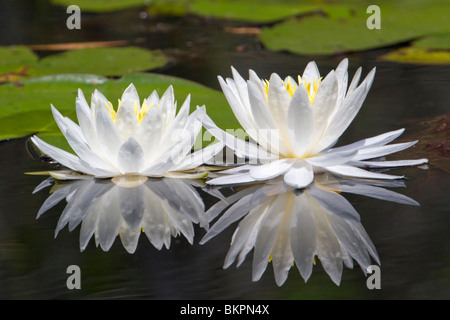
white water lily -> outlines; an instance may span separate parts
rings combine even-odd
[[[45,142],[36,136],[30,138],[40,150],[59,163],[74,171],[67,173],[51,172],[54,177],[64,179],[77,179],[81,177],[79,173],[100,178],[128,175],[157,176],[167,176],[175,172],[191,170],[202,164],[213,157],[223,147],[220,143],[214,144],[191,154],[191,150],[201,129],[201,120],[206,114],[205,107],[199,107],[193,113],[189,114],[190,102],[189,94],[177,113],[177,106],[172,85],[160,98],[155,90],[141,105],[136,87],[132,84],[124,91],[116,111],[106,97],[96,89],[92,95],[90,108],[81,90],[78,90],[78,96],[76,100],[76,111],[79,125],[64,116],[52,105],[51,109],[56,122],[73,150],[78,156],[55,147]]]
[[[80,251],[85,250],[91,238],[95,238],[95,245],[108,252],[118,236],[124,248],[130,253],[134,253],[137,247],[141,233],[144,233],[152,245],[158,250],[170,247],[172,237],[184,236],[189,243],[193,245],[194,237],[194,224],[208,231],[209,223],[204,212],[205,207],[202,199],[196,190],[200,186],[195,180],[189,179],[158,178],[154,179],[141,176],[122,176],[111,179],[83,179],[56,184],[52,187],[51,194],[45,201],[38,212],[37,218],[65,199],[67,203],[60,217],[55,233],[55,237],[67,225],[70,232],[80,226]],[[49,178],[35,188],[34,193],[54,184],[54,178]]]
[[[403,181],[387,181],[344,179],[327,174],[315,176],[315,180],[304,189],[295,189],[286,185],[281,178],[274,179],[258,183],[253,183],[212,206],[207,212],[209,221],[220,215],[200,243],[206,243],[231,225],[240,220],[232,238],[230,248],[223,264],[226,269],[236,261],[238,267],[244,262],[247,255],[253,251],[253,281],[258,281],[266,269],[269,262],[272,263],[276,283],[280,286],[286,281],[290,269],[295,265],[299,271],[305,282],[310,278],[314,265],[319,261],[325,271],[336,285],[340,284],[344,266],[353,268],[355,259],[365,275],[372,259],[379,265],[380,261],[375,247],[361,223],[359,214],[341,193],[352,193],[389,201],[410,205],[419,205],[416,201],[404,195],[384,188],[385,187],[404,187]]]
[[[364,80],[358,85],[361,75],[361,67],[357,71],[348,86],[348,60],[345,59],[323,79],[315,63],[311,61],[296,81],[292,76],[282,80],[276,73],[272,74],[269,81],[262,81],[253,70],[249,71],[249,80],[245,81],[233,67],[232,69],[233,79],[218,77],[221,87],[237,119],[250,138],[256,143],[244,141],[218,128],[208,116],[204,117],[203,124],[217,139],[223,142],[239,156],[247,158],[250,165],[244,165],[230,171],[228,176],[210,180],[209,184],[223,184],[264,180],[282,176],[288,185],[298,188],[304,187],[313,181],[314,173],[326,171],[341,175],[353,177],[381,179],[395,179],[403,177],[372,172],[362,169],[372,167],[378,168],[417,165],[426,163],[427,159],[395,161],[366,161],[400,151],[413,145],[418,141],[386,145],[403,133],[404,129],[397,130],[366,139],[344,146],[333,148],[338,139],[356,116],[373,82],[376,69],[371,70]]]

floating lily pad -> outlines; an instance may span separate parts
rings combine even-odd
[[[406,47],[394,51],[384,55],[380,57],[380,60],[396,62],[404,63],[417,64],[440,65],[450,65],[450,51],[442,50],[433,50],[414,47]]]
[[[87,74],[96,74],[106,76],[119,76],[124,74],[151,70],[162,67],[166,64],[168,60],[160,50],[152,50],[136,47],[109,47],[89,48],[64,52],[51,55],[39,60],[36,54],[31,50],[24,46],[12,46],[8,47],[0,47],[0,82],[8,82],[15,81],[23,77],[38,76],[53,74],[68,74],[72,73]]]
[[[416,47],[428,49],[445,50],[450,50],[450,34],[441,34],[439,35],[433,35],[422,38],[417,40],[412,43]]]
[[[349,7],[345,5],[336,4],[335,1],[328,1],[331,5],[324,6],[323,2],[312,1],[280,0],[275,2],[270,0],[260,0],[256,2],[252,0],[193,0],[189,1],[185,0],[154,0],[148,8],[147,12],[154,14],[179,16],[187,13],[205,17],[240,21],[256,23],[270,23],[282,20],[288,17],[297,16],[317,12],[321,12],[331,16],[342,15],[348,16],[350,13]]]
[[[24,46],[11,46],[7,47],[0,47],[0,83],[10,82],[14,82],[26,77],[28,70],[33,67],[37,64],[38,58],[31,50]]]
[[[100,76],[86,75],[59,75],[39,77],[20,81],[20,86],[11,83],[0,86],[0,96],[2,100],[2,108],[0,108],[0,120],[2,124],[0,128],[0,139],[10,139],[37,133],[41,138],[69,151],[71,151],[55,123],[50,108],[50,104],[54,105],[62,114],[71,118],[76,122],[75,109],[75,100],[78,88],[82,89],[88,101],[95,88],[101,91],[109,100],[114,102],[118,100],[127,86],[131,83],[135,85],[142,99],[148,96],[154,89],[161,96],[170,85],[173,86],[179,108],[189,94],[191,94],[191,112],[195,109],[197,105],[205,105],[208,113],[218,125],[224,128],[238,128],[239,124],[232,113],[222,92],[209,88],[194,82],[174,77],[147,73],[125,75],[119,79],[108,79]]]
[[[371,15],[366,13],[366,7],[361,7],[353,10],[353,15],[337,18],[321,15],[313,15],[304,17],[300,19],[291,19],[273,26],[264,28],[259,36],[261,41],[268,49],[277,51],[284,50],[299,54],[332,54],[353,51],[359,51],[388,46],[412,40],[432,34],[447,32],[450,28],[450,23],[446,14],[450,9],[450,4],[439,1],[429,1],[429,3],[421,5],[407,4],[403,7],[399,5],[395,7],[389,4],[380,7],[381,29],[368,29],[367,20]]]
[[[110,76],[118,76],[123,74],[150,70],[164,66],[168,61],[160,50],[149,50],[137,47],[105,47],[103,48],[91,48],[69,51],[49,56],[40,60],[37,66],[29,71],[29,75],[37,75],[63,73],[89,73]]]
[[[81,12],[85,11],[92,12],[116,11],[121,10],[138,7],[143,7],[149,4],[149,0],[50,0],[54,4],[65,6],[76,5],[80,7]]]

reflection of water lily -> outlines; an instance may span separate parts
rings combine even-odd
[[[394,179],[400,177],[366,171],[364,167],[388,167],[423,164],[427,159],[396,161],[365,161],[393,153],[412,146],[415,142],[386,145],[400,135],[404,130],[399,130],[362,140],[346,146],[332,148],[334,144],[350,124],[357,114],[371,86],[375,73],[374,68],[358,86],[362,68],[359,68],[349,86],[347,79],[348,60],[344,60],[322,80],[315,62],[310,62],[298,80],[288,77],[284,81],[276,73],[272,74],[269,81],[262,81],[251,69],[249,81],[245,81],[236,70],[232,69],[233,79],[219,79],[222,89],[236,117],[248,135],[257,145],[236,138],[216,127],[210,118],[204,117],[204,126],[215,136],[236,152],[238,156],[246,157],[252,161],[268,161],[268,163],[245,166],[239,169],[239,173],[211,180],[210,184],[220,184],[264,180],[283,175],[285,183],[297,188],[306,187],[313,179],[315,171],[327,171],[337,174],[353,177],[381,179]]]
[[[52,106],[53,115],[59,127],[77,156],[48,144],[37,137],[32,137],[32,141],[45,153],[56,161],[72,170],[97,177],[111,177],[129,174],[148,176],[162,176],[170,172],[187,170],[195,168],[211,158],[223,148],[218,143],[192,154],[190,153],[201,127],[200,119],[205,115],[205,108],[199,108],[189,115],[190,101],[189,95],[177,114],[172,85],[160,99],[155,90],[141,105],[136,88],[132,84],[124,91],[116,111],[108,100],[97,90],[93,93],[90,108],[80,89],[76,101],[76,108],[79,125],[62,115]],[[54,173],[56,178],[70,178],[72,175]]]
[[[243,262],[247,254],[253,249],[253,280],[258,281],[270,260],[273,267],[276,283],[281,286],[285,281],[291,267],[295,264],[306,282],[309,278],[317,257],[324,269],[336,284],[340,283],[344,265],[353,268],[353,260],[357,261],[364,273],[371,264],[371,258],[380,263],[375,247],[361,224],[359,215],[352,206],[340,193],[345,192],[360,194],[372,197],[406,204],[417,205],[415,201],[403,195],[383,188],[404,185],[401,181],[380,182],[345,179],[338,180],[326,174],[316,176],[313,183],[303,190],[291,188],[278,179],[250,186],[211,207],[207,213],[212,220],[230,206],[210,229],[200,243],[205,243],[236,221],[242,218],[233,236],[230,249],[225,259],[224,268],[228,267],[237,259],[238,266]]]
[[[81,222],[80,235],[80,249],[84,250],[93,235],[97,244],[107,252],[110,248],[118,234],[122,243],[128,252],[134,253],[142,230],[153,245],[158,249],[164,247],[169,248],[172,238],[182,234],[192,245],[194,234],[194,224],[198,224],[203,228],[208,229],[208,222],[204,213],[204,203],[195,189],[195,180],[165,178],[161,179],[148,179],[144,177],[119,177],[111,180],[101,179],[85,179],[59,184],[44,203],[38,213],[38,217],[65,198],[68,203],[61,215],[56,229],[55,236],[67,225],[72,232]],[[50,184],[47,180],[35,189],[35,193]]]

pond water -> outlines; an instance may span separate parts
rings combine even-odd
[[[128,299],[138,298],[151,299],[450,299],[450,234],[448,156],[442,149],[430,150],[426,144],[443,142],[442,132],[434,130],[441,116],[448,113],[450,67],[398,64],[376,61],[383,49],[347,55],[350,61],[350,76],[361,65],[366,72],[376,65],[377,74],[371,90],[359,114],[338,143],[342,144],[401,128],[407,129],[399,141],[421,140],[416,146],[394,155],[390,159],[415,159],[426,157],[431,160],[427,168],[400,168],[390,172],[407,176],[405,187],[394,190],[419,202],[420,207],[351,194],[344,195],[360,215],[362,224],[377,250],[381,263],[381,290],[369,290],[366,285],[366,278],[357,265],[352,269],[344,267],[340,286],[335,285],[318,262],[306,284],[294,266],[283,286],[276,286],[271,263],[258,281],[252,281],[252,253],[237,269],[235,263],[226,269],[222,268],[237,221],[205,244],[198,244],[207,231],[194,222],[192,245],[184,235],[170,238],[170,246],[159,249],[141,232],[134,254],[128,253],[118,236],[106,252],[96,245],[93,238],[80,251],[80,225],[70,232],[66,225],[55,235],[58,223],[67,203],[64,199],[36,219],[41,206],[49,196],[50,186],[34,193],[32,192],[46,177],[25,175],[25,172],[48,170],[52,165],[35,159],[28,151],[28,138],[0,142],[0,279],[0,299],[100,299],[105,298]],[[267,52],[252,36],[224,32],[224,27],[234,26],[232,22],[218,22],[194,17],[162,19],[143,16],[140,10],[129,10],[119,13],[86,15],[81,32],[71,32],[64,28],[66,15],[63,9],[31,1],[28,9],[24,9],[23,1],[7,1],[7,8],[22,18],[14,23],[21,27],[1,31],[1,45],[126,39],[146,48],[161,48],[171,59],[171,64],[155,72],[186,78],[219,90],[217,75],[229,76],[231,64],[243,74],[252,68],[262,77],[268,77],[272,71],[284,76],[300,74],[307,62],[314,59],[325,74],[345,56],[319,57],[302,57],[282,52]],[[81,290],[68,290],[66,268],[71,265],[78,265],[82,272]],[[207,209],[220,200],[206,192],[199,186],[189,186],[198,191]],[[12,27],[12,15],[2,10],[0,19]],[[164,191],[153,190],[152,196],[164,199]]]

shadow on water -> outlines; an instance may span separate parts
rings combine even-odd
[[[24,172],[47,170],[54,165],[38,161],[27,153],[26,138],[0,143],[0,195],[0,299],[107,298],[206,299],[333,299],[450,298],[449,198],[448,154],[431,154],[427,144],[440,139],[430,128],[441,115],[448,113],[448,67],[400,65],[375,60],[383,50],[349,54],[351,75],[359,65],[366,71],[377,65],[375,82],[357,118],[342,137],[341,144],[405,127],[404,141],[418,139],[424,142],[394,156],[401,158],[430,158],[429,169],[407,168],[392,170],[406,176],[405,188],[396,188],[397,199],[414,199],[420,206],[374,199],[365,194],[335,193],[337,187],[350,186],[349,182],[337,182],[315,191],[343,199],[357,211],[362,222],[335,214],[336,208],[323,208],[310,189],[297,194],[271,184],[271,197],[296,198],[300,206],[314,207],[319,211],[292,211],[291,215],[324,212],[341,227],[339,236],[327,233],[336,248],[336,237],[346,235],[349,247],[339,252],[346,265],[341,270],[339,261],[323,266],[327,256],[319,257],[306,284],[303,279],[312,260],[301,260],[299,253],[271,251],[246,239],[248,247],[229,246],[236,228],[242,232],[261,211],[242,208],[238,219],[232,220],[209,241],[199,244],[209,229],[218,231],[224,210],[211,217],[223,199],[195,182],[148,180],[134,189],[109,182],[80,181],[55,189],[52,181],[36,194],[32,193],[43,177],[24,175]],[[63,8],[29,2],[37,9],[31,13],[23,10],[23,1],[8,1],[9,14],[0,13],[0,19],[13,27],[13,16],[19,28],[0,31],[1,45],[49,43],[107,40],[127,40],[136,45],[149,48],[161,48],[171,59],[171,63],[157,72],[190,79],[218,89],[217,75],[229,76],[231,64],[243,74],[251,67],[262,77],[269,77],[272,71],[284,76],[300,73],[308,61],[314,59],[324,73],[335,67],[342,57],[301,57],[287,53],[265,51],[254,36],[224,32],[224,28],[236,24],[229,21],[214,21],[192,17],[164,19],[140,16],[140,9],[102,15],[86,13],[82,31],[75,33],[64,29],[66,15]],[[381,290],[368,290],[361,266],[376,264],[378,257],[381,264]],[[82,270],[82,290],[68,290],[66,268],[77,264]],[[99,203],[109,203],[108,212],[114,212],[116,219],[103,222]],[[269,203],[260,190],[268,186],[253,186],[253,193],[243,195],[260,195],[259,202]],[[71,202],[79,199],[87,211],[69,210]],[[289,228],[288,219],[280,214],[278,227]],[[332,282],[342,270],[340,287]],[[381,187],[364,184],[355,190]],[[350,270],[350,255],[358,261]],[[36,219],[42,204],[47,211]],[[224,196],[234,196],[232,190],[223,190]],[[237,270],[233,262],[236,254],[240,264]],[[161,229],[153,230],[153,221],[157,221]],[[326,237],[316,241],[326,247]],[[174,193],[190,198],[172,198]],[[360,230],[359,237],[353,238],[354,230]],[[48,205],[50,197],[60,200]],[[404,182],[384,188],[401,187]],[[259,263],[255,270],[253,253]],[[154,199],[150,207],[144,199]],[[231,266],[223,270],[224,261]],[[42,57],[50,52],[38,52]]]

